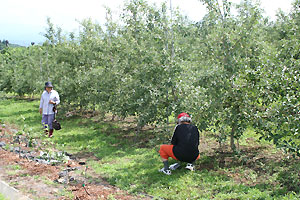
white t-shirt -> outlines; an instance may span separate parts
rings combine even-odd
[[[57,91],[53,90],[52,89],[50,93],[49,94],[46,90],[42,93],[40,103],[40,107],[38,108],[42,108],[42,114],[46,115],[53,114],[54,114],[53,109],[54,105],[49,103],[50,100],[54,101],[56,104],[56,105],[60,103],[59,95]]]

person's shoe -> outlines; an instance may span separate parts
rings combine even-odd
[[[48,129],[46,130],[44,130],[45,135],[48,135],[49,133]]]
[[[175,163],[171,165],[170,165],[169,169],[170,167],[170,170],[175,170],[180,167],[180,164],[179,163]]]
[[[187,163],[186,167],[185,168],[190,170],[193,171],[194,171],[194,165],[191,163]]]
[[[49,134],[49,138],[53,137],[53,131],[55,130],[51,129],[50,128]]]
[[[171,175],[171,171],[170,170],[166,170],[163,168],[158,171],[161,172],[162,172],[167,175]]]

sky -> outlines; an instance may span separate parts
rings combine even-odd
[[[46,18],[50,17],[52,23],[56,26],[61,27],[65,33],[71,32],[75,32],[79,29],[79,25],[78,21],[85,19],[90,18],[95,22],[102,24],[105,23],[105,6],[110,7],[116,19],[121,10],[124,0],[47,0],[1,0],[0,23],[0,40],[6,39],[11,43],[27,46],[32,42],[41,43],[45,40],[43,36],[47,27]],[[178,7],[182,14],[187,15],[192,21],[200,21],[206,13],[206,7],[198,0],[146,0],[151,4],[155,3],[159,5],[163,2],[167,2],[168,7],[172,1],[172,6],[174,9]],[[279,8],[286,13],[290,11],[293,0],[260,0],[261,6],[265,11],[265,15],[274,21],[276,13]],[[231,0],[235,3],[239,3],[241,0]]]

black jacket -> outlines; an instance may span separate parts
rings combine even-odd
[[[174,146],[173,148],[173,152],[176,158],[181,161],[190,163],[194,161],[195,161],[199,154],[199,148],[198,150],[199,140],[199,132],[196,126],[189,124],[181,124],[177,126],[176,126],[171,142]]]

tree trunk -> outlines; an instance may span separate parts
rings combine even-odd
[[[142,127],[138,122],[136,129],[136,133],[134,138],[134,142],[135,144],[138,140],[138,137],[141,131]]]
[[[113,112],[111,121],[115,121],[115,118],[116,116]]]
[[[230,146],[232,151],[234,152],[236,149],[234,142],[234,136],[235,128],[234,127],[236,126],[233,126],[231,130],[230,139]]]

